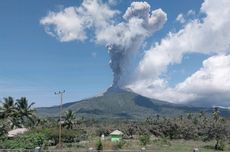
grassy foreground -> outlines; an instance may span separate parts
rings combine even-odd
[[[170,146],[168,145],[153,144],[152,149],[154,150],[152,151],[163,152],[192,152],[194,148],[194,147],[198,147],[201,152],[213,152],[215,151],[213,146],[211,145],[214,145],[214,142],[209,142],[193,141],[176,140],[170,142],[171,144]],[[226,148],[226,151],[224,152],[228,152],[230,151],[229,147],[229,143]]]
[[[216,152],[214,149],[213,144],[214,146],[215,141],[206,142],[189,140],[172,140],[156,139],[152,139],[148,145],[146,147],[147,151],[156,152],[192,152],[195,147],[199,148],[200,152]],[[117,150],[128,150],[139,151],[142,147],[139,141],[134,139],[130,140],[125,140],[121,143],[113,143],[108,139],[104,140],[106,141],[102,141],[103,146],[103,150],[112,150],[110,149]],[[71,150],[71,149],[76,151],[76,149],[81,150],[85,150],[89,148],[90,147],[94,147],[92,148],[96,149],[96,139],[89,141],[84,141],[76,144],[65,144],[64,146],[64,150]],[[230,143],[226,143],[226,144],[225,150],[220,152],[230,152]],[[50,151],[56,149],[56,147],[49,147]]]

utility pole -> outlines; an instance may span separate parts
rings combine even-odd
[[[59,118],[59,144],[61,151],[63,147],[62,146],[62,138],[61,140],[62,136],[62,109],[63,99],[63,95],[65,92],[65,90],[61,91],[60,91],[53,93],[56,95],[60,95],[60,99],[61,101],[60,105]]]

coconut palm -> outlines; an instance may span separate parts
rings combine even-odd
[[[69,110],[65,112],[64,121],[64,125],[63,123],[64,127],[66,127],[68,129],[73,129],[74,123],[75,125],[76,116],[72,110]]]
[[[9,96],[10,97],[3,98],[2,107],[0,107],[0,117],[3,118],[7,118],[12,116],[16,114],[15,103],[14,105],[14,100],[13,98]]]
[[[34,121],[36,117],[35,116],[35,111],[36,110],[32,109],[32,105],[36,104],[33,102],[30,104],[29,104],[27,99],[25,98],[27,97],[21,97],[21,98],[16,100],[17,102],[15,103],[18,114],[18,115],[20,118],[23,124],[26,123],[27,119],[28,120],[33,124],[36,122]]]
[[[3,98],[2,107],[0,107],[0,118],[2,118],[7,125],[8,123],[7,127],[11,128],[11,129],[15,127],[22,127],[21,122],[19,119],[19,117],[17,109],[16,110],[14,99],[11,97],[5,97],[7,98]]]

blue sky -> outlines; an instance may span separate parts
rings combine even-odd
[[[64,102],[70,102],[99,94],[106,90],[112,83],[113,79],[111,70],[109,66],[109,56],[104,45],[95,43],[88,39],[83,42],[79,41],[61,42],[55,38],[47,34],[44,29],[44,26],[40,24],[40,20],[47,15],[49,11],[57,12],[62,10],[67,7],[74,6],[79,7],[82,1],[75,0],[62,0],[50,1],[44,0],[36,1],[26,0],[20,1],[10,0],[0,1],[0,17],[1,21],[0,36],[0,97],[12,96],[16,98],[23,96],[28,97],[31,102],[36,102],[36,106],[49,106],[59,104],[59,99],[53,92],[60,90],[66,90],[64,97]],[[145,47],[149,48],[166,36],[169,31],[177,31],[184,26],[175,20],[180,13],[185,14],[190,10],[200,13],[199,12],[203,0],[195,0],[147,0],[153,10],[160,8],[166,13],[168,19],[162,29],[158,31],[153,35],[147,38]],[[195,72],[200,69],[203,60],[207,59],[208,55],[196,53],[188,53],[179,64],[173,64],[168,66],[168,70],[164,74],[170,87],[174,87],[178,83],[183,81]],[[110,9],[118,9],[123,14],[132,2],[131,0],[123,1],[117,0],[116,5],[112,5]],[[145,53],[143,48],[142,54]]]

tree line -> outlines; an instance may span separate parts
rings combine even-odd
[[[30,103],[26,97],[22,97],[19,99],[14,100],[13,97],[6,97],[1,101],[0,108],[0,123],[1,121],[0,130],[0,135],[12,129],[19,128],[24,128],[22,127],[31,128],[41,126],[45,126],[50,124],[50,126],[54,126],[55,123],[55,125],[61,121],[63,121],[62,125],[68,129],[73,129],[74,124],[76,119],[76,115],[72,112],[74,111],[69,110],[64,113],[63,120],[54,120],[54,119],[49,122],[51,120],[44,118],[39,118],[36,114],[36,110],[32,107],[35,103],[34,102]]]

